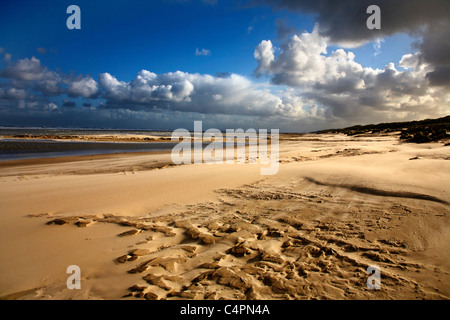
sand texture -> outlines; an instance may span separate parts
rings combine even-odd
[[[212,164],[172,165],[169,152],[87,156],[51,159],[10,161],[0,164],[0,298],[5,299],[349,299],[450,299],[450,147],[440,143],[400,143],[397,134],[350,136],[342,134],[310,134],[306,135],[285,135],[280,140],[280,165],[278,175],[260,176],[260,166],[253,164]],[[66,285],[68,265],[78,265],[81,270],[81,289],[69,290]],[[368,267],[374,265],[381,269],[381,289],[371,290],[367,287]]]

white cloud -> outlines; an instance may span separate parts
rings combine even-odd
[[[420,51],[415,54],[407,54],[403,56],[402,57],[399,63],[399,66],[405,69],[409,69],[414,70],[420,68],[421,66],[419,58]]]
[[[51,102],[49,103],[47,103],[44,107],[43,109],[46,111],[52,111],[57,109],[58,108],[56,104]]]
[[[3,61],[7,63],[11,62],[12,58],[12,54],[8,53],[6,53],[5,52]]]
[[[127,106],[134,105],[134,108],[146,108],[150,110],[154,108],[189,112],[230,114],[271,115],[279,113],[282,103],[282,99],[264,90],[259,89],[247,78],[234,74],[225,78],[208,75],[184,73],[180,71],[158,75],[146,70],[141,70],[135,79],[129,82],[120,81],[108,73],[100,74],[99,83],[104,92],[104,96],[107,100],[107,105],[111,107],[120,108],[126,104]]]
[[[4,98],[14,100],[22,100],[27,98],[27,95],[24,89],[8,88],[4,94]]]
[[[57,74],[50,71],[44,67],[41,66],[39,58],[32,57],[31,59],[25,58],[18,61],[15,64],[7,66],[3,74],[7,77],[13,78],[21,80],[40,80]]]
[[[275,59],[274,52],[275,50],[270,40],[263,40],[256,48],[254,55],[255,58],[258,62],[258,66],[255,72],[258,75],[263,75],[269,72],[272,68],[271,64],[273,63]]]
[[[39,59],[32,57],[31,59],[27,58],[21,59],[15,62],[9,61],[7,66],[0,74],[1,77],[9,79],[12,81],[11,85],[15,88],[25,89],[27,91],[33,91],[41,94],[47,97],[60,95],[66,93],[71,97],[75,97],[80,96],[86,98],[91,98],[96,97],[98,90],[98,84],[92,77],[88,76],[84,77],[80,76],[67,75],[60,72],[53,71],[42,65]]]
[[[128,83],[127,82],[119,81],[113,76],[108,73],[99,74],[99,79],[101,87],[105,90],[105,97],[114,103],[130,102],[143,105],[155,103],[158,101],[172,101],[179,102],[188,99],[193,90],[193,85],[186,78],[182,72],[169,73],[159,76],[146,70],[141,70],[135,79]]]
[[[272,43],[267,40],[262,41],[255,49],[255,57],[258,63],[255,73],[260,76],[265,75],[269,76],[272,83],[279,85],[286,85],[295,89],[298,95],[308,98],[318,104],[327,108],[330,117],[339,117],[352,121],[357,121],[363,119],[381,119],[394,118],[398,116],[416,114],[420,112],[424,115],[445,115],[445,107],[448,103],[449,95],[443,90],[437,90],[429,85],[427,74],[430,70],[428,65],[418,60],[421,53],[405,55],[398,65],[409,70],[397,70],[394,63],[388,64],[383,70],[370,68],[365,68],[355,60],[355,56],[352,52],[339,49],[327,55],[327,39],[315,30],[311,33],[304,33],[299,36],[294,36],[280,46],[281,52],[275,57]]]
[[[400,33],[405,33],[419,38],[415,45],[419,48],[421,60],[427,63],[431,70],[427,75],[431,86],[450,87],[450,47],[449,43],[450,35],[450,22],[449,18],[450,6],[450,0],[430,0],[426,1],[418,0],[377,0],[376,4],[382,9],[381,30],[371,30],[366,27],[366,21],[367,17],[366,10],[370,5],[374,4],[372,0],[346,0],[344,6],[341,1],[331,0],[312,1],[308,0],[251,0],[252,5],[268,5],[278,9],[286,9],[292,12],[301,12],[314,16],[320,35],[325,36],[329,39],[328,42],[349,49],[357,47],[384,37]],[[379,51],[375,41],[375,55]]]
[[[67,92],[70,97],[75,97],[80,96],[86,98],[91,98],[96,96],[98,92],[98,86],[96,81],[89,76],[79,80],[71,81],[68,87]]]
[[[275,60],[274,52],[275,50],[271,41],[262,41],[256,48],[254,55],[258,62],[258,66],[256,70],[256,75],[271,74],[273,78],[272,79],[275,84],[287,84],[294,87],[312,81],[317,81],[325,75],[326,69],[325,62],[326,58],[324,55],[327,47],[325,38],[321,37],[316,29],[311,33],[304,33],[299,36],[295,35],[280,46],[281,52]]]
[[[383,42],[384,44],[384,39],[380,38],[376,40],[372,43],[375,53],[374,51],[374,56],[377,56],[381,54],[381,46]]]
[[[197,47],[196,49],[195,54],[197,56],[209,56],[211,54],[210,50],[202,48],[200,51]]]
[[[31,90],[38,91],[45,96],[54,96],[66,93],[71,97],[75,97],[80,96],[86,98],[96,97],[98,90],[98,83],[91,77],[71,76],[58,72],[53,71],[42,65],[39,59],[32,57],[31,59],[27,58],[21,59],[15,62],[9,61],[7,67],[1,73],[1,77],[12,79],[14,86]]]

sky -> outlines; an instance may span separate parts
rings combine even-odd
[[[192,129],[194,121],[203,121],[203,128],[278,129],[282,132],[304,132],[362,124],[415,120],[445,116],[450,113],[450,2],[445,0],[316,0],[218,0],[88,1],[80,0],[28,1],[0,2],[0,126],[64,127],[134,129]],[[369,29],[366,22],[372,13],[367,13],[367,7],[374,4],[379,7],[381,29]],[[66,24],[74,12],[66,10],[71,4],[80,7],[80,29],[69,29]]]

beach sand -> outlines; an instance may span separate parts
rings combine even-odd
[[[173,165],[169,152],[136,153],[54,158],[0,162],[0,299],[338,299],[450,299],[450,147],[440,143],[412,144],[399,142],[398,135],[377,135],[309,134],[282,136],[280,142],[280,166],[277,175],[261,176],[259,164],[211,164]],[[66,283],[69,276],[66,272],[69,265],[78,265],[81,271],[81,289],[68,289]],[[369,265],[380,268],[380,289],[368,289]]]

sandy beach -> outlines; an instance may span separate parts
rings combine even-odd
[[[0,299],[275,299],[292,300],[315,299],[450,299],[450,291],[450,147],[441,142],[418,144],[400,142],[396,133],[359,135],[327,134],[281,135],[280,140],[279,170],[276,175],[262,176],[258,164],[207,164],[173,165],[169,152],[144,152],[4,161],[0,163]],[[71,265],[78,265],[81,271],[81,289],[68,289],[66,269]],[[381,288],[373,290],[367,288],[368,266],[380,268]]]

